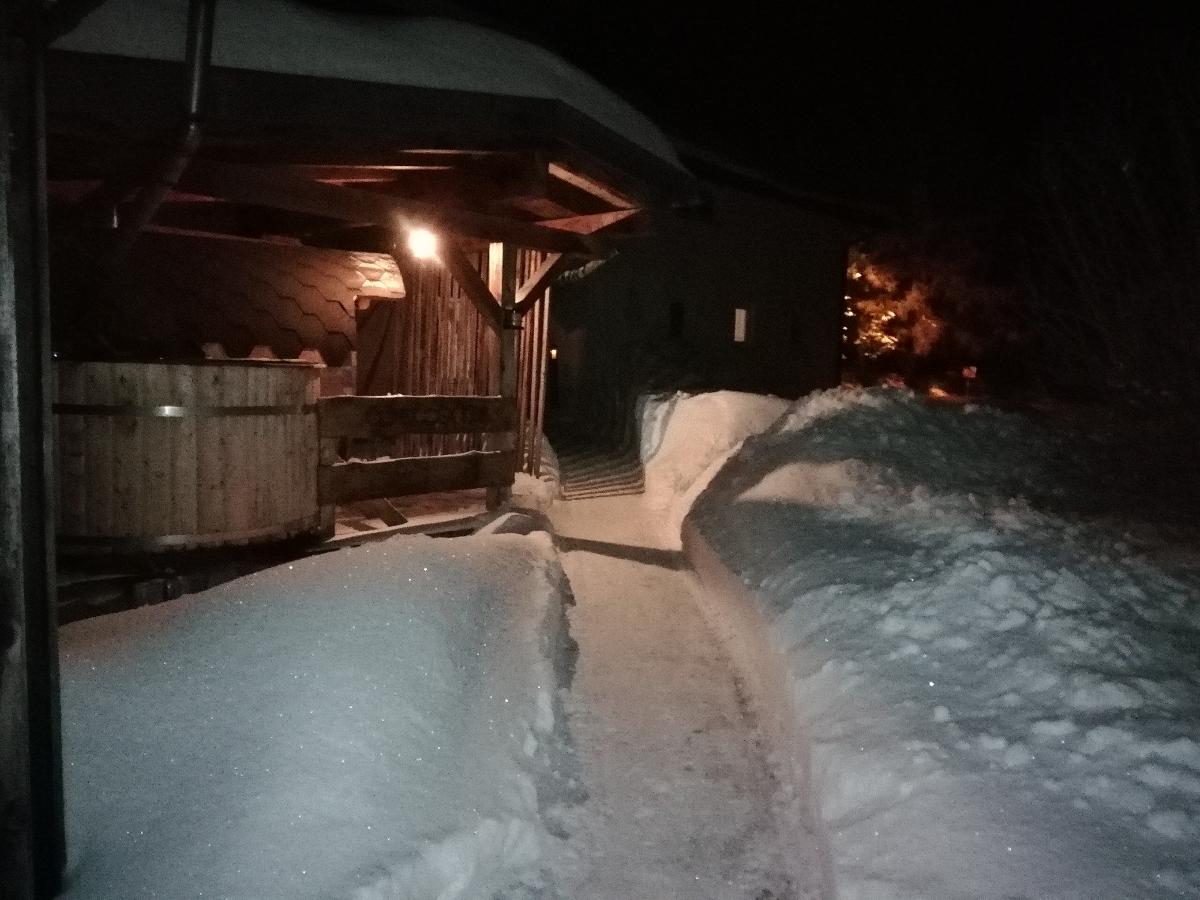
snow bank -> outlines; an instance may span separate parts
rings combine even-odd
[[[1120,532],[1068,512],[1088,508],[1089,473],[1071,460],[1072,442],[1023,418],[989,409],[930,406],[907,392],[836,390],[800,401],[766,433],[749,439],[696,503],[687,526],[752,593],[753,615],[732,604],[713,612],[754,651],[739,653],[742,663],[785,710],[775,711],[804,741],[801,780],[810,777],[813,802],[828,834],[839,895],[844,898],[1112,898],[1198,896],[1200,888],[1200,574],[1167,570],[1134,552]]]
[[[788,409],[788,402],[779,398],[728,391],[696,394],[680,392],[668,395],[653,395],[640,398],[638,412],[641,429],[640,455],[645,469],[645,503],[652,509],[667,513],[663,525],[670,540],[677,540],[683,519],[694,500],[747,436],[764,430]]]
[[[61,630],[63,731],[70,853],[68,897],[134,897],[148,896],[484,898],[537,869],[544,832],[538,805],[556,790],[555,648],[559,639],[561,575],[546,534],[441,540],[407,537],[299,560],[175,602],[73,624]]]

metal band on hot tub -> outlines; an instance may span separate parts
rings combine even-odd
[[[116,405],[57,403],[52,406],[54,413],[68,415],[97,415],[166,418],[187,418],[308,414],[316,411],[316,404],[269,405],[253,406],[197,406],[175,405],[142,405],[132,404]]]

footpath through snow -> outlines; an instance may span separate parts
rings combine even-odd
[[[551,513],[576,605],[569,613],[571,633],[579,645],[578,668],[565,705],[587,799],[564,811],[562,824],[568,837],[553,861],[560,897],[593,900],[688,898],[694,900],[798,900],[820,896],[821,870],[815,842],[805,831],[793,798],[778,790],[754,716],[727,657],[701,616],[691,575],[683,571],[680,552],[665,549],[639,496],[562,502]]]

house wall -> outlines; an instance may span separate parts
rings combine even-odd
[[[848,228],[835,220],[785,203],[726,187],[713,187],[714,211],[710,220],[676,219],[662,223],[657,236],[634,242],[584,279],[557,287],[551,345],[558,348],[557,398],[552,397],[554,420],[621,421],[639,392],[649,389],[732,389],[791,397],[838,383],[839,374],[841,314]],[[740,306],[749,312],[747,341],[734,343],[734,310]]]

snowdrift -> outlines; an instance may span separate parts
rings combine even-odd
[[[568,787],[550,773],[562,770],[555,695],[563,579],[547,535],[455,539],[403,538],[309,558],[173,602],[69,625],[61,631],[63,732],[69,837],[69,897],[269,897],[481,898],[536,872],[544,833],[540,808]]]
[[[703,565],[717,560],[728,581],[708,598],[708,612],[733,648],[774,730],[792,740],[781,755],[826,833],[838,896],[845,898],[1118,898],[1200,895],[1200,631],[1200,573],[1167,569],[1136,553],[1123,533],[1070,512],[1094,507],[1085,496],[1094,481],[1072,458],[1071,440],[1021,417],[985,408],[933,406],[906,392],[834,390],[801,400],[763,434],[749,438],[694,504],[686,525],[688,552]]]
[[[730,391],[717,391],[702,394],[677,393],[645,396],[639,399],[640,456],[645,472],[645,502],[651,509],[665,513],[664,531],[670,540],[677,540],[683,519],[691,505],[713,476],[738,448],[747,436],[761,432],[788,410],[789,403],[781,398]]]

